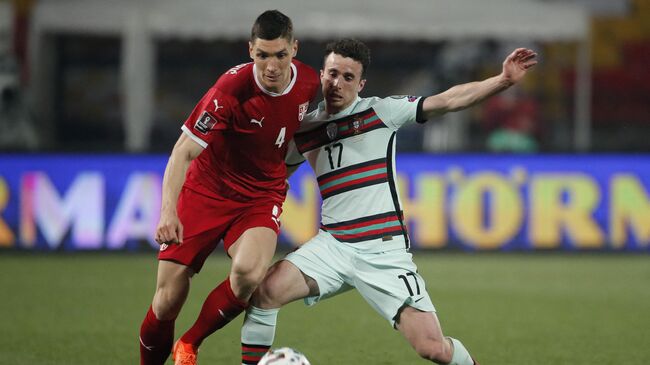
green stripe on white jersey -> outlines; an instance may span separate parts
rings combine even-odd
[[[328,230],[327,226],[332,227],[330,233],[337,234],[337,240],[371,252],[409,246],[395,179],[395,133],[403,125],[416,122],[418,106],[422,98],[407,96],[395,96],[386,98],[358,98],[346,109],[336,114],[327,115],[323,102],[313,111],[305,117],[301,127],[290,144],[286,164],[294,165],[307,160],[316,174],[323,199],[321,229]],[[337,231],[331,225],[346,227],[345,232]],[[388,218],[373,218],[371,217],[398,217],[398,224]]]

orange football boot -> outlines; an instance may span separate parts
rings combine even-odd
[[[197,359],[198,349],[191,344],[182,342],[180,339],[173,346],[172,354],[172,358],[174,361],[174,365],[197,365]]]

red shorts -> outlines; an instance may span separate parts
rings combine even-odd
[[[180,194],[177,209],[180,221],[183,225],[183,241],[182,245],[172,244],[168,245],[162,244],[157,259],[177,262],[192,268],[198,273],[209,255],[216,247],[220,241],[224,240],[224,248],[226,252],[233,243],[248,229],[256,227],[266,227],[272,229],[278,234],[280,227],[280,217],[282,210],[282,203],[275,201],[256,201],[245,203],[224,199],[217,199],[211,198],[184,187]]]

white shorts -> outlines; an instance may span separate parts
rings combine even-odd
[[[405,248],[395,249],[383,252],[367,253],[359,250],[350,245],[339,242],[327,232],[320,230],[318,234],[297,250],[287,255],[286,259],[295,265],[306,275],[314,279],[318,285],[320,296],[307,297],[304,301],[308,305],[312,305],[321,300],[355,288],[370,305],[394,326],[396,317],[405,305],[426,312],[435,312],[435,309],[426,290],[424,279],[419,275],[411,254]]]

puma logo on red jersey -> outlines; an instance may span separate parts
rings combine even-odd
[[[218,101],[217,99],[214,99],[213,102],[215,104],[215,108],[214,111],[216,112],[219,110],[217,109],[223,108],[223,106],[219,106]]]
[[[257,120],[257,119],[253,118],[249,121],[251,122],[249,123],[258,124],[261,129],[262,127],[262,123],[265,117],[262,117],[261,120]]]

